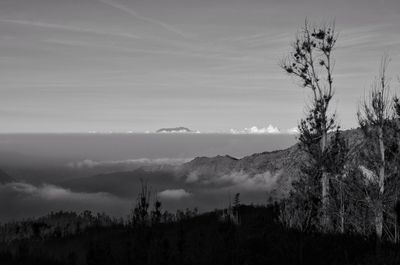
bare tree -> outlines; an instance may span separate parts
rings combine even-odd
[[[338,226],[340,233],[345,233],[345,222],[346,216],[348,209],[349,200],[349,196],[347,176],[348,171],[345,166],[347,161],[349,157],[349,148],[347,142],[341,133],[339,126],[331,137],[331,141],[329,145],[326,153],[325,162],[326,167],[328,171],[332,176],[331,194],[331,203],[329,206],[331,215],[333,215],[337,219]]]
[[[400,177],[399,179],[400,173],[400,100],[397,94],[393,99],[394,115],[393,119],[394,139],[395,137],[394,144],[395,148],[391,148],[391,150],[396,152],[394,155],[394,164],[391,168],[396,172],[397,176],[396,180],[394,184],[395,188],[395,192],[394,197],[395,197],[394,204],[393,224],[394,228],[393,235],[394,243],[398,243],[400,238],[399,232],[400,220],[400,199],[399,201],[400,193],[399,189],[400,183]],[[397,77],[398,87],[400,84],[400,76]]]
[[[161,222],[162,214],[162,204],[160,200],[158,198],[157,194],[156,194],[153,205],[153,208],[150,214],[151,218],[151,223],[152,225],[156,225],[160,223]]]
[[[338,36],[335,31],[334,22],[330,25],[315,26],[309,24],[306,19],[304,26],[298,34],[292,46],[292,51],[286,59],[282,63],[281,67],[290,75],[300,82],[300,87],[309,88],[312,92],[312,100],[309,106],[309,117],[301,121],[299,128],[301,133],[300,140],[303,134],[317,144],[318,157],[323,158],[326,152],[328,144],[328,132],[335,127],[334,116],[329,114],[329,108],[331,100],[334,94],[333,75],[334,61],[333,63],[332,55]],[[331,224],[328,212],[329,204],[329,174],[324,162],[320,159],[319,168],[321,172],[321,187],[322,215],[321,224],[325,231],[329,229]]]
[[[390,88],[386,72],[390,59],[386,54],[381,61],[379,74],[372,86],[371,90],[368,97],[362,103],[357,114],[360,125],[366,139],[365,149],[368,153],[366,157],[368,164],[368,169],[372,172],[371,181],[371,185],[376,188],[367,193],[367,199],[373,209],[375,217],[375,230],[377,241],[377,249],[379,249],[382,238],[384,223],[385,183],[388,177],[388,172],[386,172],[387,164],[387,160],[386,155],[388,147],[387,139],[391,138],[390,133],[391,123],[393,115],[393,107],[392,100],[390,96]]]
[[[134,208],[131,213],[131,221],[134,227],[135,226],[145,226],[149,224],[149,214],[148,210],[150,205],[150,202],[151,192],[148,186],[147,182],[142,179],[141,180],[141,189],[138,195],[135,207]]]

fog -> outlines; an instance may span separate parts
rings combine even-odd
[[[197,156],[213,156],[221,154],[227,154],[238,157],[260,152],[286,148],[296,142],[294,135],[212,135],[190,134],[181,135],[151,134],[108,134],[100,135],[78,134],[2,134],[0,138],[0,168],[13,178],[13,182],[0,184],[0,217],[2,221],[40,216],[52,211],[62,210],[75,211],[91,210],[95,212],[105,212],[114,216],[125,217],[134,204],[140,187],[141,179],[150,185],[153,200],[157,195],[166,210],[173,211],[178,209],[197,207],[201,212],[225,206],[229,203],[229,196],[237,192],[241,192],[244,202],[262,203],[266,201],[268,192],[272,190],[278,176],[266,172],[251,177],[242,171],[211,178],[195,177],[196,171],[184,176],[177,174],[180,165]]]

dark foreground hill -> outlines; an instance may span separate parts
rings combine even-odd
[[[0,265],[29,264],[89,265],[144,264],[165,264],[222,265],[269,264],[273,265],[300,264],[314,265],[327,264],[337,265],[352,264],[400,264],[400,247],[395,245],[384,245],[381,255],[374,255],[374,240],[357,236],[334,234],[302,233],[295,230],[288,230],[280,225],[278,219],[279,205],[259,206],[242,206],[238,208],[239,223],[234,222],[224,214],[227,210],[217,210],[199,215],[192,211],[179,212],[171,218],[155,225],[135,225],[125,224],[118,221],[105,222],[101,220],[110,220],[103,216],[94,216],[89,213],[78,215],[70,213],[53,214],[48,217],[29,222],[13,224],[2,228],[2,232],[7,229],[15,234],[31,231],[30,236],[10,241],[0,241]],[[65,222],[69,218],[71,222]]]

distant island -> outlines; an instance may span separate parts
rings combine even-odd
[[[156,133],[194,133],[197,131],[193,131],[185,127],[177,127],[173,128],[162,128],[156,131]]]

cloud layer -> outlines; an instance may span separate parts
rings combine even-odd
[[[201,184],[216,188],[217,189],[225,187],[233,187],[239,189],[243,189],[249,191],[269,191],[273,189],[276,185],[279,178],[282,174],[282,171],[278,171],[273,173],[270,171],[262,172],[264,173],[251,174],[241,171],[234,171],[228,174],[220,176],[205,176],[196,171],[188,173],[185,182],[189,184]]]
[[[235,134],[297,134],[300,132],[299,131],[297,127],[293,127],[288,129],[284,131],[282,131],[277,127],[270,124],[266,127],[261,127],[253,126],[249,128],[239,129],[230,129],[230,133]]]
[[[77,169],[86,168],[91,168],[105,166],[119,166],[130,165],[135,166],[158,165],[180,165],[187,162],[193,158],[159,158],[155,159],[145,158],[140,158],[138,159],[117,160],[101,161],[96,161],[88,159],[76,162],[71,162],[67,164],[68,167]]]
[[[109,194],[102,192],[94,193],[74,192],[68,189],[63,188],[55,185],[48,184],[44,184],[37,186],[28,183],[20,182],[13,183],[9,183],[5,185],[5,188],[9,188],[21,194],[24,194],[29,196],[41,198],[47,200],[59,200],[80,201],[84,201],[101,202],[105,202],[109,200],[113,200],[116,198]]]
[[[274,126],[270,124],[266,127],[264,127],[258,128],[257,126],[253,126],[249,128],[244,128],[243,130],[231,129],[230,130],[231,133],[236,134],[276,134],[280,133],[280,132],[279,128]]]
[[[294,127],[287,130],[288,135],[289,134],[299,134],[299,132],[298,127]]]
[[[2,185],[0,185],[0,217],[3,221],[45,215],[52,211],[82,211],[88,209],[97,212],[105,212],[117,216],[122,216],[129,211],[131,204],[129,201],[104,192],[97,192],[93,193],[87,192],[77,192],[54,185],[48,184],[35,185],[22,182],[15,182]]]
[[[158,193],[158,196],[162,199],[176,199],[174,200],[185,198],[191,196],[192,194],[188,192],[183,189],[168,189]]]

